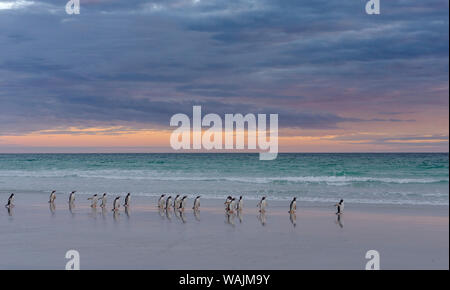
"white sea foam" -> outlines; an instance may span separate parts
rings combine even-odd
[[[298,176],[276,177],[259,177],[245,176],[241,177],[233,176],[217,176],[219,177],[192,175],[178,175],[174,173],[138,170],[94,170],[90,171],[84,170],[53,170],[21,171],[13,170],[4,171],[0,170],[0,177],[24,177],[47,178],[96,178],[126,180],[185,181],[224,181],[248,183],[255,183],[262,184],[282,182],[293,183],[322,183],[334,185],[345,185],[357,182],[369,182],[392,183],[402,184],[415,183],[432,183],[449,182],[449,178],[401,178],[379,177],[334,176]]]

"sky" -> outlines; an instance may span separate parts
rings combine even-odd
[[[168,126],[171,116],[177,113],[192,115],[192,106],[201,105],[204,113],[226,114],[273,113],[279,115],[279,144],[281,152],[448,152],[449,119],[449,0],[381,0],[381,15],[369,15],[365,13],[366,0],[317,0],[313,1],[277,0],[81,0],[81,14],[69,16],[65,11],[66,0],[0,0],[0,153],[43,152],[173,152],[169,142],[173,127]]]

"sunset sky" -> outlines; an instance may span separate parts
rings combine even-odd
[[[280,152],[448,152],[449,118],[449,35],[449,0],[381,0],[381,15],[365,14],[365,0],[344,1],[332,0],[299,1],[289,0],[81,0],[81,15],[68,15],[65,11],[66,0],[0,0],[0,153],[21,152],[171,152],[169,119],[175,113],[192,114],[192,105],[201,105],[205,113],[255,113],[279,113]]]

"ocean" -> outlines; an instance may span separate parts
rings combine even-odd
[[[65,194],[76,189],[79,194],[107,193],[114,194],[124,194],[129,192],[137,196],[158,196],[163,193],[193,195],[200,195],[205,198],[223,198],[229,195],[242,196],[247,199],[257,199],[264,195],[270,200],[290,200],[295,195],[299,201],[326,203],[335,202],[342,198],[349,203],[422,205],[449,205],[449,153],[374,153],[311,154],[289,153],[279,154],[277,159],[272,161],[260,161],[258,154],[235,153],[216,154],[209,154],[0,154],[0,192],[31,193],[39,193],[48,194],[52,189]]]

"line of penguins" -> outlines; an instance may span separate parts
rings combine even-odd
[[[172,207],[183,212],[188,198],[185,194],[182,198],[179,194],[172,200],[172,196],[168,196],[167,199],[165,194],[162,194],[158,200],[158,208],[167,210]],[[243,198],[241,195],[237,201],[233,196],[228,196],[224,204],[226,212],[231,213],[243,211]],[[97,193],[87,199],[91,201],[91,207],[96,208],[99,200],[101,201],[100,207],[105,208],[107,204],[107,194],[104,192],[101,198]],[[259,212],[264,213],[267,206],[267,200],[265,196],[263,196],[257,205]],[[342,214],[344,207],[344,200],[342,199],[334,205],[337,209],[336,215]],[[118,196],[114,199],[112,211],[118,211],[120,207],[120,196]],[[289,213],[295,213],[297,208],[296,205],[296,197],[294,197],[289,206]],[[198,196],[194,199],[193,208],[194,212],[200,210],[200,196]],[[9,209],[14,207],[13,201],[14,197],[14,192],[9,197],[5,207]],[[126,209],[130,206],[131,194],[127,193],[123,205]],[[56,197],[56,192],[54,189],[49,196],[49,203],[54,204]],[[75,201],[75,195],[76,191],[72,191],[69,195],[69,204],[73,205]]]

